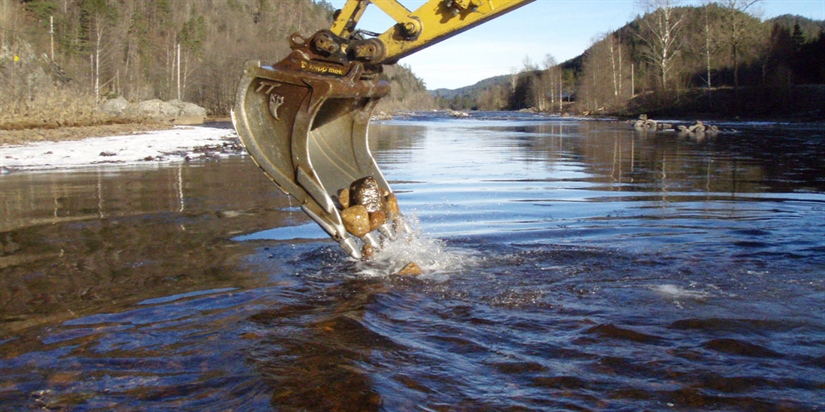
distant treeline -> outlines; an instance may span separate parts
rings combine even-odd
[[[129,0],[0,0],[0,85],[4,91],[0,97],[0,109],[7,116],[32,116],[45,101],[85,99],[95,101],[118,95],[134,101],[158,98],[164,100],[179,99],[205,106],[212,115],[226,115],[232,106],[243,62],[249,59],[259,59],[266,64],[278,61],[289,53],[288,37],[296,32],[308,37],[320,29],[330,27],[334,9],[324,0]],[[397,105],[408,98],[422,105],[432,105],[424,84],[403,66],[387,70],[386,77],[394,80],[392,97],[387,103]]]
[[[617,31],[600,36],[581,56],[558,65],[550,54],[540,66],[526,59],[521,70],[451,95],[441,92],[438,104],[456,109],[513,110],[529,108],[551,112],[569,111],[612,114],[655,113],[702,113],[722,116],[787,114],[786,108],[793,111],[817,110],[825,101],[811,102],[806,106],[792,103],[801,98],[821,98],[822,93],[809,85],[825,85],[825,22],[787,15],[764,21],[748,13],[757,1],[729,0],[700,7],[676,7],[674,0],[649,0],[645,3],[648,11]],[[752,99],[770,96],[772,101],[756,107]],[[790,104],[779,108],[776,97]]]

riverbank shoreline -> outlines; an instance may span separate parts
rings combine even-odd
[[[0,147],[0,174],[28,171],[38,171],[77,168],[104,165],[146,165],[157,163],[182,162],[201,159],[212,159],[243,153],[243,149],[231,124],[226,122],[214,122],[196,126],[182,126],[143,124],[114,125],[118,127],[94,126],[53,129],[30,129],[30,133],[11,143],[5,133],[16,133],[3,131],[3,143]]]
[[[226,118],[216,118],[201,125],[188,126],[149,122],[53,128],[40,128],[10,131],[0,130],[0,174],[24,171],[36,171],[104,165],[128,165],[212,159],[244,152],[230,120]],[[757,121],[738,119],[717,120],[697,118],[725,128],[754,127],[774,127],[825,130],[825,122],[776,119]],[[667,117],[656,120],[674,123],[688,123],[695,120]],[[628,118],[618,117],[605,117],[613,121],[626,122]],[[396,113],[389,118],[405,117],[403,113]],[[598,120],[601,116],[589,116],[587,118]]]

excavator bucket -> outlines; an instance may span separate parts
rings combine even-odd
[[[349,188],[353,182],[371,176],[385,197],[392,192],[370,152],[368,144],[368,128],[371,115],[379,100],[390,92],[388,83],[366,75],[362,64],[338,65],[315,62],[302,58],[300,53],[294,53],[274,66],[262,66],[259,61],[247,61],[241,79],[232,118],[241,141],[255,162],[281,190],[298,200],[303,211],[322,227],[351,256],[360,260],[364,243],[379,248],[379,239],[374,232],[362,233],[357,237],[349,233],[342,218],[343,207],[350,199],[339,199],[340,190]],[[395,220],[388,219],[376,229],[387,238],[394,238],[396,225],[403,225],[399,214]]]
[[[389,83],[379,80],[383,65],[395,64],[399,59],[535,0],[428,0],[415,11],[410,11],[397,0],[347,0],[343,8],[335,13],[333,27],[317,32],[307,40],[296,33],[289,38],[292,53],[273,66],[264,66],[258,61],[246,62],[232,114],[234,124],[244,146],[265,174],[285,192],[297,199],[305,213],[318,223],[352,257],[361,258],[363,254],[381,246],[375,231],[392,240],[397,232],[410,230],[397,208],[397,202],[368,148],[368,127],[371,115],[379,100],[389,93]],[[358,21],[370,4],[376,5],[397,23],[382,34],[356,29]],[[348,189],[342,197],[341,189]]]

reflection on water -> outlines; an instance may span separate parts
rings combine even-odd
[[[249,159],[230,160],[234,167],[222,168],[219,163],[151,168],[106,168],[88,171],[11,174],[2,178],[0,237],[0,299],[5,327],[15,330],[39,323],[42,315],[58,319],[76,316],[89,310],[111,310],[143,299],[211,285],[234,284],[248,278],[237,266],[237,260],[249,251],[239,251],[238,244],[227,241],[232,235],[303,219],[303,214],[286,211],[288,199],[274,192],[266,179],[253,173],[258,170]]]
[[[463,120],[428,115],[372,125],[372,149],[408,215],[418,222],[418,236],[392,245],[371,265],[349,260],[245,158],[154,168],[103,168],[91,171],[9,174],[0,179],[0,405],[8,409],[289,410],[604,410],[825,410],[825,183],[823,130],[794,127],[724,125],[738,132],[700,139],[674,134],[639,134],[622,123],[494,113]],[[399,261],[418,260],[429,272],[415,279],[390,275]]]

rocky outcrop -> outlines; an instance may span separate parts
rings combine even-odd
[[[669,123],[659,122],[648,118],[646,114],[642,114],[637,121],[627,121],[638,131],[644,132],[651,131],[676,131],[681,134],[696,135],[714,135],[721,132],[735,133],[735,130],[723,130],[714,125],[710,125],[698,120],[693,125],[676,125]]]
[[[201,124],[205,121],[207,114],[206,109],[195,104],[176,100],[164,101],[157,99],[143,101],[135,103],[129,103],[122,97],[117,97],[105,101],[100,105],[100,109],[110,116],[138,119],[142,119],[179,124]]]

